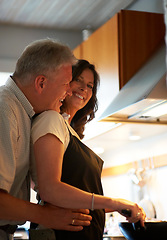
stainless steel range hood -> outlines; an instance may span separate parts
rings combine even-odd
[[[161,114],[161,116],[153,116],[146,112],[150,109],[152,109],[157,105],[161,106],[167,103],[167,99],[166,76],[166,64],[165,60],[166,54],[166,49],[164,44],[139,71],[132,78],[120,91],[113,101],[111,103],[100,117],[101,121],[126,122],[154,123],[163,124],[167,124],[167,114]],[[166,111],[167,109],[167,104],[166,105]]]

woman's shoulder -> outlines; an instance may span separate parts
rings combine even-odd
[[[45,131],[56,132],[60,132],[66,131],[66,125],[64,120],[62,116],[57,112],[53,110],[49,110],[47,111],[46,111],[37,116],[34,121],[32,127],[32,132],[35,129],[44,129],[42,130],[43,132],[45,128]]]
[[[57,112],[53,110],[48,110],[46,111],[45,111],[41,113],[37,116],[35,118],[33,122],[34,123],[38,122],[38,123],[42,121],[42,122],[45,121],[48,123],[49,122],[53,122],[51,121],[56,122],[54,121],[59,122],[63,122],[63,117]]]
[[[35,142],[38,138],[47,134],[50,133],[56,136],[57,136],[63,143],[66,135],[67,130],[68,131],[64,120],[62,116],[57,112],[52,110],[49,110],[42,113],[36,117],[33,123],[31,131],[33,142]]]
[[[59,118],[60,117],[61,119],[61,114],[59,112],[52,110],[47,110],[43,112],[38,115],[37,118],[53,117],[55,117]]]

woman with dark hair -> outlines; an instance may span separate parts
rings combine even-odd
[[[95,67],[94,65],[89,63],[88,61],[82,59],[80,60],[79,60],[77,64],[72,66],[72,81],[76,81],[76,79],[79,79],[81,74],[85,69],[89,69],[92,71],[94,78],[94,85],[92,91],[92,96],[88,103],[82,109],[78,110],[74,116],[72,117],[71,115],[71,125],[78,134],[81,140],[82,138],[83,140],[84,134],[83,133],[85,128],[85,124],[89,122],[94,119],[95,115],[95,111],[96,112],[98,108],[97,99],[96,94],[97,96],[97,89],[99,85],[100,81],[100,79],[99,75],[95,69]],[[67,111],[68,99],[68,98],[64,100],[63,104],[60,109],[61,113],[65,112]]]
[[[134,222],[141,221],[142,226],[144,226],[145,212],[135,203],[122,199],[117,199],[104,196],[101,183],[101,174],[103,163],[102,159],[84,144],[81,141],[79,135],[82,139],[85,124],[94,118],[94,115],[97,108],[97,102],[96,95],[99,78],[94,66],[85,60],[79,60],[77,64],[73,68],[73,77],[70,85],[72,94],[65,99],[61,108],[62,115],[58,113],[58,110],[44,112],[35,118],[32,128],[32,140],[34,147],[34,151],[36,163],[38,184],[37,188],[41,198],[44,201],[63,208],[80,209],[90,209],[90,214],[92,217],[91,225],[84,227],[82,231],[78,232],[62,231],[55,230],[56,240],[102,240],[105,220],[105,212],[117,211],[123,215],[122,210],[130,209],[132,215],[127,217],[128,222]],[[71,223],[73,225],[77,224],[75,217]]]

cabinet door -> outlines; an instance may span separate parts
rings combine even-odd
[[[73,51],[74,56],[78,59],[81,59],[82,57],[82,49],[81,45],[80,45],[76,47]]]
[[[118,50],[119,52],[118,45],[118,15],[113,16],[109,21],[96,31],[85,41],[81,45],[82,51],[82,58],[86,59],[92,63],[95,64],[96,68],[100,75],[100,88],[98,93],[99,105],[99,114],[102,106],[102,113],[105,107],[107,107],[111,100],[115,97],[119,90],[119,67]]]
[[[120,49],[119,53],[120,65],[120,88],[122,88],[129,80],[142,66],[149,58],[156,49],[164,42],[165,30],[164,18],[163,14],[133,11],[123,10],[119,14],[119,37]]]

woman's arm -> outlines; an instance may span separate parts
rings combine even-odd
[[[81,190],[65,183],[61,182],[62,165],[63,161],[64,149],[63,145],[60,141],[55,135],[51,134],[47,134],[37,140],[34,145],[34,150],[37,167],[38,183],[39,191],[41,198],[45,201],[57,206],[67,208],[86,208],[91,209],[92,205],[92,194]],[[95,194],[94,197],[94,209],[102,209],[104,208],[111,209],[120,213],[122,209],[130,209],[132,212],[132,217],[129,218],[129,220],[135,220],[138,212],[141,212],[141,219],[145,214],[142,209],[138,207],[138,205],[130,201],[122,199],[114,199],[107,197]]]
[[[37,140],[34,145],[34,151],[36,163],[37,170],[38,186],[41,198],[45,201],[60,207],[71,208],[78,208],[78,206],[90,209],[91,207],[92,195],[89,193],[81,190],[65,183],[61,182],[62,167],[64,151],[64,146],[56,136],[52,134],[47,134]]]

